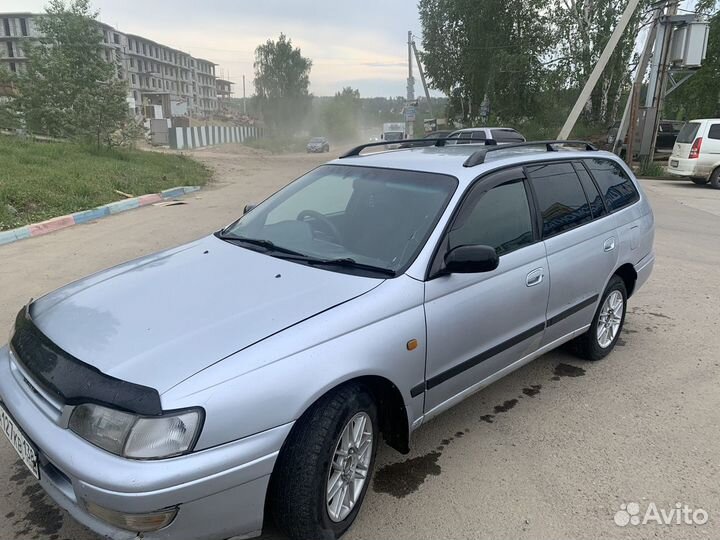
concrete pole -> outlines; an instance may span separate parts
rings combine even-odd
[[[422,67],[417,49],[414,40],[412,43],[412,47],[417,65],[421,80],[424,89],[425,95],[427,100],[429,113],[431,118],[434,118],[433,111],[428,88],[425,77],[424,72]]]
[[[558,136],[560,140],[567,139],[575,125],[582,111],[590,97],[596,85],[610,58],[639,4],[640,0],[630,0],[623,14],[600,57],[565,123]]]
[[[637,118],[637,108],[640,102],[640,94],[644,78],[652,53],[658,27],[658,19],[664,8],[661,4],[653,13],[653,23],[646,39],[645,45],[639,62],[634,81],[617,136],[614,142],[612,152],[619,154],[626,136],[629,135],[627,139],[627,153],[631,156],[625,160],[630,164],[632,159],[632,149],[634,142]]]
[[[664,40],[661,69],[659,77],[657,95],[657,102],[651,138],[650,150],[647,159],[647,163],[653,163],[656,148],[657,134],[659,127],[669,73],[670,63],[670,53],[673,30],[672,24],[669,19],[666,23]],[[667,12],[668,17],[676,16],[679,0],[673,0],[669,6]],[[650,118],[646,118],[646,121]]]
[[[246,92],[245,75],[242,76],[243,94],[243,114],[247,115],[246,98]]]
[[[410,103],[415,100],[414,87],[414,81],[412,65],[412,32],[408,30],[408,39],[407,43],[408,53],[408,68],[407,91],[407,101],[406,106],[410,106]],[[408,139],[412,139],[414,136],[414,123],[406,120],[405,123],[405,132]]]

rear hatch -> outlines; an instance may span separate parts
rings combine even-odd
[[[673,150],[672,157],[687,159],[689,158],[690,152],[701,126],[701,122],[687,122],[682,128],[677,137]]]

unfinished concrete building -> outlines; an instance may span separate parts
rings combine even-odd
[[[117,77],[128,82],[129,88],[128,102],[137,114],[153,119],[161,109],[163,117],[177,116],[206,117],[213,115],[218,110],[217,81],[215,73],[216,64],[208,60],[193,57],[188,53],[156,42],[145,37],[121,32],[111,26],[98,21],[99,28],[102,33],[105,59],[116,66]],[[0,13],[0,65],[12,72],[18,73],[25,69],[27,44],[42,37],[35,22],[39,15],[31,13]]]

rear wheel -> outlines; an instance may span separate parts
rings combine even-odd
[[[718,168],[713,171],[709,181],[712,187],[716,189],[720,189],[720,168]]]
[[[342,387],[325,396],[308,411],[294,428],[282,450],[272,476],[269,495],[270,508],[276,525],[293,540],[337,539],[350,527],[357,515],[370,483],[379,434],[376,407],[370,394],[362,385],[352,383]]]
[[[709,181],[710,180],[706,178],[695,177],[691,178],[692,182],[698,185],[704,185],[708,183]]]
[[[601,298],[598,308],[588,331],[577,339],[576,343],[579,356],[588,360],[594,361],[602,359],[612,351],[618,341],[624,322],[627,304],[627,291],[624,281],[618,276],[614,274]]]

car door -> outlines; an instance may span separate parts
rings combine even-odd
[[[440,244],[425,287],[425,305],[427,332],[426,391],[425,412],[432,415],[453,404],[465,394],[481,387],[478,383],[498,373],[536,349],[543,335],[548,294],[547,265],[544,246],[540,240],[526,179],[521,167],[487,175],[469,189]],[[458,245],[491,245],[499,254],[499,267],[490,273],[437,275],[447,252]]]
[[[561,162],[547,162],[526,167],[536,199],[543,239],[547,254],[550,290],[547,308],[547,326],[540,346],[545,346],[565,339],[572,333],[590,324],[594,315],[599,298],[610,276],[616,267],[618,255],[618,239],[614,216],[608,213],[598,189],[588,172],[581,163]]]

